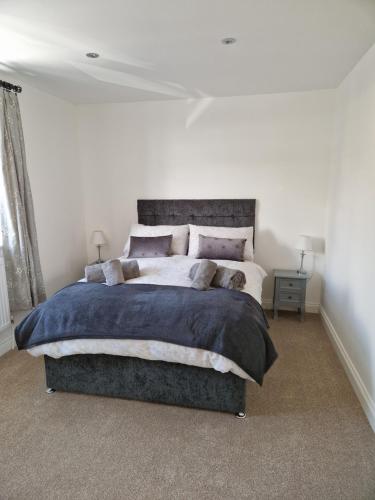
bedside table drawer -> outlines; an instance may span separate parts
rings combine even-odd
[[[284,278],[280,279],[280,288],[282,291],[291,290],[291,291],[296,290],[301,290],[304,285],[303,281],[298,279],[293,279]]]
[[[280,302],[291,302],[289,303],[296,302],[300,302],[302,297],[301,292],[296,290],[293,290],[289,291],[280,291],[280,295],[279,298]]]

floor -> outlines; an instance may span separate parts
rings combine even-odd
[[[293,313],[281,313],[278,321],[271,321],[270,333],[279,352],[279,359],[267,375],[263,388],[248,384],[248,418],[240,421],[231,415],[116,399],[61,393],[46,395],[42,360],[14,351],[0,358],[0,500],[87,499],[260,499],[335,499],[366,500],[375,499],[375,436],[368,423],[323,329],[319,316],[307,315],[305,323],[300,323]]]

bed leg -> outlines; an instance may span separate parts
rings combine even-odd
[[[236,419],[237,418],[242,419],[246,418],[246,413],[242,411],[241,411],[235,414]]]
[[[53,388],[47,388],[46,391],[47,394],[52,394],[56,392],[57,391]]]

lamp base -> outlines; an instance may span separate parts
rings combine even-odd
[[[96,262],[98,264],[100,264],[104,262],[101,258],[101,245],[97,245],[98,253],[98,258]]]
[[[307,274],[303,267],[303,264],[305,253],[303,249],[301,252],[301,261],[299,271],[298,269],[297,273],[303,275]]]

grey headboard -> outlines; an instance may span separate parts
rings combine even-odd
[[[153,225],[169,225],[192,224],[206,226],[239,227],[253,226],[255,236],[255,213],[256,199],[223,199],[223,200],[211,199],[207,200],[138,200],[137,204],[138,214],[138,221],[140,224]]]

